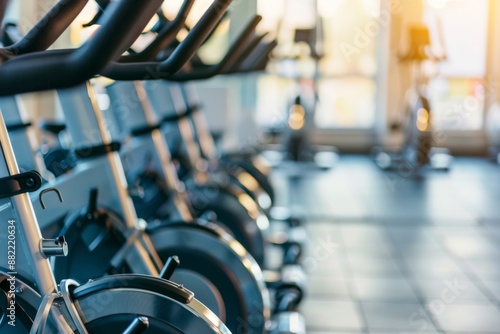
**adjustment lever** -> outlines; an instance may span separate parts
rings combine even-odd
[[[19,194],[36,191],[40,188],[42,184],[42,180],[41,176],[38,172],[33,170],[28,172],[18,174],[7,177],[0,178],[0,198],[6,198],[14,196]]]
[[[170,279],[174,272],[180,264],[180,261],[178,257],[174,255],[168,258],[159,276],[161,278],[168,280]]]
[[[41,239],[40,241],[39,248],[41,253],[44,258],[48,258],[54,256],[67,256],[68,252],[68,246],[64,236],[60,236],[54,239]]]
[[[147,317],[136,317],[132,322],[125,330],[122,334],[140,334],[145,332],[145,330],[149,328],[149,321]]]

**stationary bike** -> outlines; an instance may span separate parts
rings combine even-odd
[[[2,311],[0,318],[0,327],[3,333],[100,333],[104,331],[111,333],[170,333],[189,332],[212,333],[229,333],[226,327],[207,309],[193,298],[192,293],[178,285],[160,278],[132,275],[117,276],[98,279],[83,285],[71,280],[64,280],[57,286],[47,258],[67,255],[67,244],[63,238],[47,239],[42,238],[28,193],[38,190],[42,184],[41,176],[35,172],[20,173],[16,162],[3,119],[0,115],[0,144],[1,148],[0,183],[2,208],[0,215],[4,221],[9,222],[8,233],[1,233],[2,244],[13,244],[13,256],[3,256],[0,261],[1,273],[0,307]],[[91,42],[86,43],[78,50],[69,52],[62,58],[60,53],[42,52],[35,56],[13,57],[0,66],[0,95],[5,96],[16,93],[55,88],[77,81],[82,67],[88,69],[100,62],[111,60],[117,52],[123,52],[128,46],[128,42],[137,37],[161,2],[157,1],[138,2],[125,0],[109,6],[102,22],[102,27]],[[75,4],[64,1],[55,6],[55,14],[45,20],[61,17],[67,20],[72,17],[71,10]],[[39,32],[52,26],[45,21],[35,29],[28,42],[33,42]],[[116,28],[118,23],[129,23],[129,29],[125,32]],[[68,66],[68,71],[52,72],[54,66]],[[41,58],[46,66],[32,67],[33,62]],[[28,81],[34,76],[43,83],[35,83]],[[87,56],[83,58],[73,56],[85,51]],[[91,76],[99,70],[94,66],[95,72],[89,71],[84,75]],[[69,81],[64,80],[66,75],[73,76]],[[17,319],[16,326],[8,323]],[[13,315],[11,308],[12,304],[16,308]],[[16,231],[21,232],[16,240]],[[55,32],[62,26],[56,25]]]
[[[106,139],[105,132],[101,132],[103,143],[94,137],[90,138],[91,142],[77,150],[77,155],[86,162],[71,174],[58,180],[57,187],[62,192],[71,192],[71,188],[89,192],[89,202],[83,211],[67,218],[65,233],[68,239],[74,241],[72,247],[73,255],[66,260],[56,260],[55,269],[58,275],[71,274],[83,278],[90,278],[100,274],[128,271],[128,268],[123,268],[127,253],[136,253],[140,256],[142,247],[138,242],[147,236],[134,228],[135,214],[129,206],[129,201],[119,186],[121,182],[119,166],[116,162],[115,146]],[[239,273],[250,270],[243,267],[249,265],[255,272],[256,267],[249,258],[242,262],[245,251],[241,248],[229,253],[220,247],[224,234],[217,234],[199,226],[196,230],[189,226],[179,226],[175,224],[156,226],[148,230],[148,234],[158,236],[152,243],[160,251],[170,253],[190,250],[190,253],[178,253],[183,260],[181,268],[204,272],[218,288],[225,287],[224,302],[231,304],[231,308],[226,308],[225,313],[233,328],[246,328],[245,320],[248,313],[257,312],[266,318],[265,296],[257,283],[251,283],[259,277],[244,277]],[[73,137],[73,142],[81,146],[89,141],[88,134],[103,131],[97,108],[95,118],[91,117],[87,87],[62,92],[59,94],[67,119],[69,131]],[[118,193],[119,200],[111,198],[108,203],[121,209],[128,225],[121,229],[119,219],[109,211],[105,212],[97,206],[97,194],[93,187],[103,187],[99,193],[113,191],[113,186]],[[85,262],[77,262],[86,254],[102,254],[91,266],[84,266]],[[252,299],[247,298],[247,305],[241,307],[235,302],[231,303],[229,298],[236,299],[245,294],[253,295]],[[103,178],[109,173],[114,176],[115,185],[104,187]],[[229,280],[222,270],[217,270],[223,265],[230,269],[233,279]],[[266,321],[248,325],[256,331],[265,327]],[[230,259],[240,259],[240,270],[226,261]],[[226,243],[236,250],[238,244],[227,237]],[[70,208],[78,208],[77,200],[73,203],[65,201]],[[220,4],[213,4],[212,13],[220,10]],[[55,210],[56,204],[51,211],[51,215],[56,215],[63,209]],[[51,216],[46,213],[43,220],[50,224]],[[98,166],[106,165],[105,161],[109,162],[107,171]],[[209,243],[210,239],[220,238],[219,244],[214,241]],[[256,287],[257,291],[248,290],[251,284]],[[84,176],[92,180],[82,184]],[[148,272],[147,258],[140,261],[146,260],[144,270]],[[198,261],[193,252],[198,249]],[[177,275],[183,270],[177,270],[173,276]],[[87,171],[83,173],[83,165],[87,167]],[[199,259],[204,253],[204,261]],[[231,286],[237,290],[229,290]],[[125,236],[120,239],[121,233]],[[87,125],[82,128],[81,124]]]
[[[218,65],[204,65],[197,62],[193,62],[189,65],[195,70],[200,67],[206,70],[212,70],[216,69],[219,73],[224,73],[231,67],[236,65],[241,66],[240,60],[244,60],[243,54],[252,51],[258,41],[259,43],[264,36],[259,36],[250,40],[254,31],[255,27],[261,18],[257,17],[249,23],[242,33],[246,39],[235,43],[224,59]],[[262,192],[260,204],[264,209],[269,208],[272,204],[273,191],[268,180],[256,166],[250,166],[246,172],[244,167],[250,162],[240,163],[236,161],[233,166],[249,174],[246,178],[250,178],[256,184],[252,188],[253,192]],[[187,103],[188,110],[186,109],[186,117],[192,120],[197,119],[196,125],[197,127],[194,132],[205,138],[202,138],[203,146],[201,154],[209,154],[210,146],[214,146],[206,140],[213,140],[210,136],[206,137],[204,131],[206,128],[200,115],[194,110],[198,107]],[[128,80],[133,79],[133,75],[124,71],[120,72],[118,68],[106,72],[105,75],[109,76],[117,80]],[[139,57],[132,55],[123,60],[130,62]],[[172,80],[180,79],[174,75],[168,78]],[[270,51],[262,50],[265,56]],[[177,40],[172,42],[174,46],[178,44]],[[150,51],[148,54],[151,58],[153,56]],[[187,80],[189,80],[189,73],[187,73]],[[184,74],[180,75],[186,79]],[[162,58],[166,55],[162,53]],[[146,60],[141,55],[141,59]],[[190,114],[189,118],[187,114]]]
[[[148,232],[156,232],[151,234],[153,244],[159,252],[160,257],[165,258],[162,255],[162,251],[167,252],[168,247],[172,247],[172,244],[177,240],[177,249],[182,246],[182,242],[184,242],[184,248],[189,247],[194,247],[197,243],[200,250],[203,249],[204,244],[200,240],[200,238],[191,238],[192,242],[186,243],[187,238],[179,238],[177,237],[172,240],[168,239],[167,243],[165,237],[168,236],[167,231],[164,233],[162,238],[155,238],[159,230],[156,228],[149,228]],[[68,128],[72,128],[70,132],[73,136],[73,142],[83,142],[85,138],[83,134],[88,133],[90,129],[81,129],[80,124],[85,124],[94,123],[94,121],[91,122],[87,117],[83,118],[86,113],[82,112],[83,113],[78,113],[80,118],[78,121],[73,120],[74,117],[67,113]],[[62,96],[61,103],[63,107],[63,110],[73,111],[74,114],[74,107],[70,107],[75,105],[79,106],[89,104],[81,100],[85,93],[75,91],[70,94],[64,93]],[[154,126],[141,126],[141,123],[136,123],[135,125],[142,129],[145,129],[149,131],[137,131],[135,136],[146,135],[150,133],[154,134],[158,129]],[[139,102],[139,100],[135,98],[131,98],[133,92],[129,89],[124,91],[126,94],[118,94],[115,96],[126,96],[128,100],[125,101],[125,105],[132,103],[135,104]],[[257,302],[258,293],[255,293],[252,301],[251,309],[255,309]],[[211,281],[219,283],[224,275],[220,274],[217,275],[218,279],[215,278],[213,272]],[[126,121],[129,121],[129,116],[131,122],[137,122],[138,118],[133,118],[129,111],[127,115]],[[216,251],[213,245],[204,251],[211,254]],[[100,120],[97,124],[102,123],[102,117],[97,109],[93,109]],[[207,266],[207,270],[212,269],[211,271],[214,272],[215,265],[211,266]],[[233,321],[239,321],[234,317],[226,316]],[[161,225],[162,230],[172,226],[172,225],[167,226]],[[232,303],[230,311],[234,311],[235,305]],[[226,281],[226,291],[231,284]],[[262,323],[257,323],[251,326],[262,326]],[[186,259],[188,257],[185,253],[182,258]],[[199,269],[201,270],[203,266],[198,265]],[[234,275],[236,273],[235,269],[232,269]],[[188,229],[187,225],[181,228]],[[291,291],[292,295],[296,293],[295,291]],[[217,283],[217,287],[221,287],[221,285]],[[171,230],[170,235],[174,235]],[[286,305],[288,302],[286,304],[280,303],[280,305]],[[96,210],[88,210],[93,212]],[[176,226],[179,230],[180,226]],[[106,137],[102,135],[104,139]],[[234,297],[237,294],[233,294]],[[158,240],[158,243],[155,241]],[[89,153],[89,155],[93,153]]]

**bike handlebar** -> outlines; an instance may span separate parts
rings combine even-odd
[[[234,43],[232,45],[222,60],[217,64],[208,67],[204,69],[190,72],[176,74],[168,77],[167,79],[171,81],[186,81],[207,79],[216,75],[229,72],[240,59],[245,56],[245,53],[248,52],[248,45],[252,45],[251,40],[254,34],[255,28],[262,19],[261,15],[256,17],[250,21]]]
[[[133,62],[149,61],[154,60],[156,55],[162,50],[166,48],[176,37],[177,33],[183,28],[188,15],[194,3],[194,0],[185,0],[175,19],[162,27],[158,33],[156,38],[142,51],[135,54],[125,55],[120,58],[120,62],[128,63]]]
[[[101,19],[101,27],[97,31],[94,36],[79,48],[74,50],[61,50],[38,52],[18,56],[8,60],[0,67],[0,96],[52,89],[70,87],[82,83],[101,71],[109,62],[117,59],[137,38],[161,4],[162,0],[121,0],[117,2],[111,2],[105,11]],[[125,25],[128,29],[119,29]]]
[[[56,40],[70,25],[86,5],[89,0],[60,0],[55,6],[51,8],[35,26],[18,42],[10,46],[5,48],[5,50],[13,55],[18,55],[46,50],[49,46],[53,44]]]
[[[198,71],[184,74],[175,74],[175,72],[164,71],[162,65],[168,62],[174,62],[178,64],[180,69],[194,54],[198,50],[195,48],[190,49],[188,55],[180,48],[184,40],[168,59],[160,64],[156,63],[122,64],[112,64],[113,70],[101,74],[116,80],[147,80],[166,79],[174,81],[180,81],[179,77],[186,78],[182,81],[190,80],[191,76],[197,78],[207,78],[222,72],[229,66],[238,60],[245,49],[248,42],[254,32],[256,26],[261,21],[262,17],[258,16],[250,21],[226,54],[224,58],[218,64],[210,66],[206,69],[202,71]],[[192,32],[196,31],[194,27]]]
[[[202,17],[185,38],[165,61],[161,62],[125,63],[113,63],[109,65],[102,71],[101,75],[117,80],[141,80],[165,78],[169,77],[181,69],[194,55],[200,46],[218,23],[223,17],[232,0],[215,0]]]

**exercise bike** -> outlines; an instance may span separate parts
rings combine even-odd
[[[69,132],[74,143],[80,143],[76,153],[83,161],[72,173],[57,179],[51,185],[62,193],[71,194],[71,189],[78,189],[89,196],[89,202],[81,209],[85,197],[66,196],[64,205],[47,203],[51,208],[50,212],[43,212],[42,223],[48,230],[56,217],[67,211],[76,212],[66,217],[63,232],[71,244],[69,257],[53,261],[56,277],[68,275],[83,280],[103,275],[132,271],[153,274],[161,269],[159,256],[167,253],[181,256],[182,265],[174,274],[177,280],[193,287],[198,296],[221,316],[226,318],[231,328],[262,332],[266,325],[267,312],[265,287],[259,285],[258,267],[251,258],[245,256],[245,250],[226,235],[206,226],[170,224],[152,227],[143,232],[129,199],[121,186],[122,178],[116,152],[112,150],[113,145],[106,137],[106,132],[99,121],[100,113],[88,98],[94,96],[86,85],[58,92],[65,113]],[[261,314],[262,321],[258,323],[249,323],[247,314]],[[214,3],[211,14],[219,10],[221,3]],[[108,207],[113,207],[118,214],[104,208],[103,203]],[[91,263],[84,260],[91,256],[96,259]],[[115,183],[105,180],[110,174]],[[125,227],[119,216],[125,217]],[[38,208],[42,203],[38,201],[34,206]],[[149,236],[157,236],[149,242]],[[156,261],[148,260],[151,255]],[[216,288],[226,288],[221,292]]]
[[[204,167],[204,162],[194,139],[189,121],[185,116],[184,109],[175,108],[176,104],[183,101],[181,97],[182,92],[176,85],[177,91],[171,93],[169,84],[165,82],[152,82],[151,86],[146,83],[146,89],[153,108],[158,114],[158,119],[162,120],[162,129],[166,129],[173,121],[182,128],[187,140],[189,154],[193,160],[193,164],[202,169],[194,171],[194,177],[186,186],[191,197],[194,208],[200,210],[196,213],[197,217],[207,211],[215,212],[219,221],[228,222],[234,227],[231,231],[253,255],[259,263],[263,264],[263,242],[260,230],[268,227],[268,219],[259,207],[241,187],[233,182],[225,182],[226,175],[210,183],[210,175]],[[241,48],[240,44],[236,43],[220,63],[204,71],[196,73],[178,74],[166,77],[170,80],[189,80],[195,78],[207,78],[225,71],[231,63],[238,59]],[[134,73],[124,70],[130,63],[105,72],[106,75],[114,79],[121,80],[143,79],[144,71],[140,72],[138,64],[134,64]],[[249,228],[251,225],[255,226],[257,220],[257,228]],[[166,106],[171,106],[172,110],[168,110]],[[205,196],[206,192],[212,196]]]
[[[91,195],[91,200],[89,201],[89,205],[84,214],[79,216],[86,216],[89,214],[92,216],[95,212],[96,205],[95,204],[96,200],[94,194],[92,197]],[[81,115],[77,117],[72,116],[74,120],[74,118],[78,118],[78,121],[73,121],[73,129],[79,126],[75,124],[88,124],[94,122],[83,116]],[[72,102],[78,102],[76,103],[69,103],[72,105],[85,105],[85,102],[81,100],[72,100]],[[64,188],[68,189],[68,185],[63,184],[62,180],[58,185],[58,189],[61,189],[61,192]],[[81,142],[85,141],[85,140],[84,136],[80,134],[76,141]],[[84,128],[86,129],[81,129],[78,131],[83,131],[83,133],[87,132],[87,134],[91,132],[91,128]],[[90,272],[92,268],[79,268],[80,272],[82,270],[86,272],[88,270],[87,274]],[[99,170],[97,169],[91,169],[91,171],[86,175],[92,175],[92,172],[96,172]],[[69,96],[69,98],[65,92],[65,98],[68,98],[73,99],[74,97]],[[79,187],[82,191],[85,187],[84,188],[80,182]],[[115,270],[119,269],[118,266],[114,266],[111,269]],[[88,150],[79,150],[81,154],[86,153],[84,152]],[[98,151],[100,147],[99,146],[94,148]],[[72,131],[73,135],[76,131]],[[86,185],[87,189],[90,186]],[[77,94],[81,96],[83,94]],[[70,222],[73,219],[69,219]],[[68,224],[71,226],[74,224]],[[99,182],[98,180],[95,181]],[[97,264],[96,267],[98,267]],[[255,302],[255,300],[252,301]],[[98,153],[100,152],[95,152]],[[88,157],[91,158],[93,157]],[[90,240],[93,241],[95,240]],[[57,261],[60,262],[62,261]]]
[[[0,266],[4,268],[0,276],[2,282],[0,327],[3,333],[93,333],[107,332],[114,333],[174,332],[229,333],[226,327],[207,309],[193,298],[192,293],[178,285],[160,278],[132,275],[108,277],[81,285],[71,280],[63,280],[58,288],[49,264],[48,257],[66,255],[67,245],[63,237],[43,240],[28,193],[38,190],[42,184],[41,176],[35,172],[20,173],[16,162],[3,119],[0,115],[1,177],[0,182],[2,209],[0,216],[9,223],[8,233],[0,235],[3,244],[14,244],[12,257],[2,257]],[[75,77],[68,82],[63,79],[65,75],[80,74],[80,67],[88,68],[99,61],[110,61],[115,53],[124,51],[133,37],[137,37],[161,2],[157,1],[138,2],[122,1],[108,7],[102,27],[93,40],[85,44],[79,50],[68,52],[64,57],[52,52],[37,53],[35,57],[19,56],[5,62],[0,68],[2,75],[0,82],[2,88],[12,83],[7,89],[0,89],[0,94],[4,96],[24,92],[55,88],[76,82]],[[82,4],[61,2],[53,8],[66,19],[72,15],[67,12]],[[21,84],[33,75],[45,79],[42,84]],[[55,74],[51,69],[63,64],[72,68],[68,72]],[[46,66],[35,70],[30,64],[42,56]],[[19,327],[8,323],[12,315],[12,304],[15,308],[14,316],[19,315]],[[130,29],[125,33],[115,29],[118,23],[130,23]],[[46,21],[39,28],[47,28],[53,32],[59,30]],[[82,52],[86,54],[86,58],[69,57]],[[30,37],[39,37],[36,28]],[[15,238],[16,231],[20,232],[17,246]],[[93,72],[87,72],[85,76],[92,76]]]
[[[137,68],[137,72],[123,71],[118,67],[108,71],[103,74],[117,80],[132,80],[141,77],[142,80],[146,77],[150,77],[152,75],[142,76]],[[249,49],[248,47],[242,48],[237,44],[238,48],[232,50],[227,54],[231,54],[232,63],[226,58],[224,62],[220,62],[226,64],[223,66],[208,66],[212,71],[215,67],[220,72],[224,71],[224,67],[229,67],[235,64],[233,63],[239,61],[243,58],[238,55],[245,53]],[[261,196],[262,198],[266,198],[260,201],[263,207],[268,208],[271,204],[271,199],[267,193]],[[175,76],[169,76],[169,80],[177,80],[180,78],[175,78]],[[246,33],[253,33],[253,28],[249,27],[250,30]],[[261,36],[255,39],[257,42],[264,37]],[[267,189],[271,187],[265,179],[264,182],[267,182]],[[253,191],[261,191],[254,187]],[[259,186],[259,182],[255,183],[258,188]],[[193,152],[191,152],[191,158],[193,158]],[[180,122],[184,123],[184,120],[180,120]],[[249,178],[254,178],[251,174]],[[186,77],[187,76],[183,75],[185,81]],[[186,126],[183,130],[187,131]],[[161,74],[160,77],[152,77],[155,78],[161,78]],[[253,40],[250,44],[255,43]],[[235,54],[235,52],[239,52],[239,54]],[[241,165],[239,168],[241,169]],[[262,191],[263,193],[266,191]]]

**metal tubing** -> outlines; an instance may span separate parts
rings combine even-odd
[[[34,271],[36,284],[41,295],[48,295],[57,291],[56,282],[48,260],[44,258],[39,249],[39,244],[42,237],[29,195],[30,194],[25,193],[12,197],[13,206],[17,213],[19,218],[19,223],[29,252],[28,265]],[[3,117],[0,112],[0,139],[1,153],[4,163],[0,163],[0,176],[9,176],[19,174],[19,170],[7,131]]]

